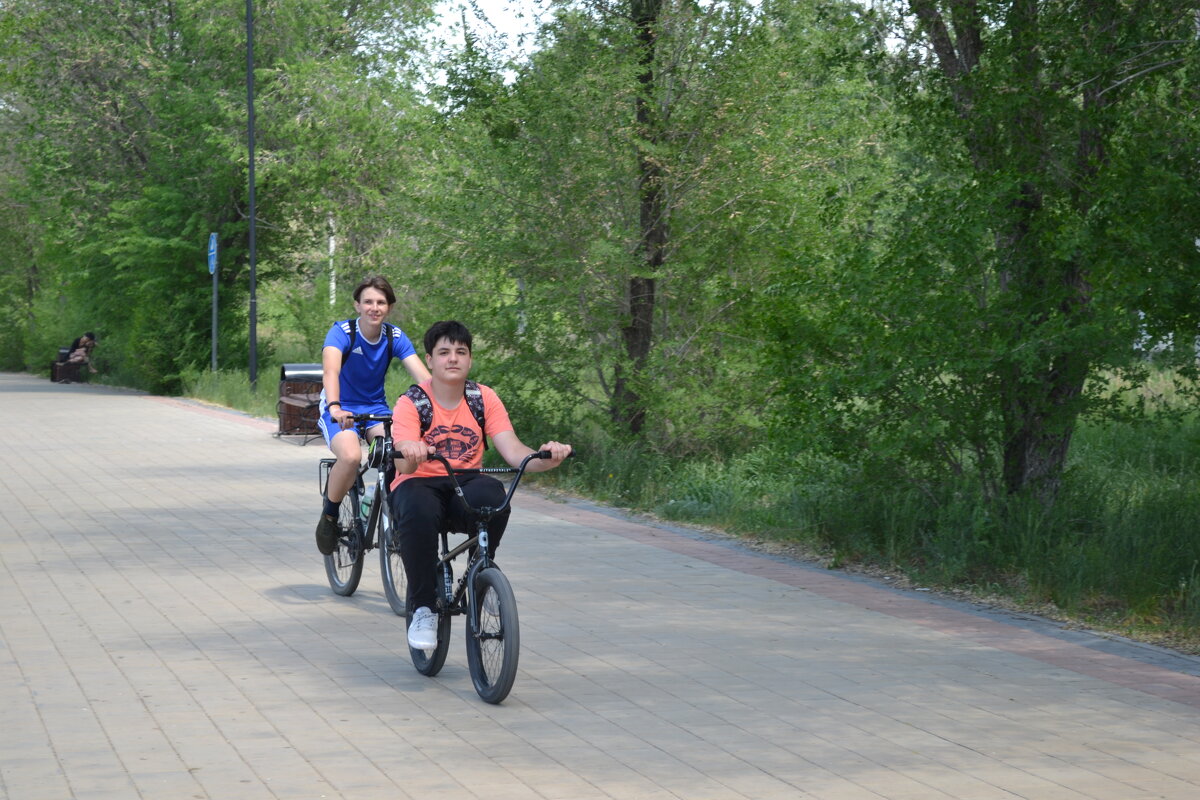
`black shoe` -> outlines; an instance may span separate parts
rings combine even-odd
[[[323,555],[330,555],[336,550],[340,531],[336,520],[322,513],[320,516],[315,536],[318,549]]]

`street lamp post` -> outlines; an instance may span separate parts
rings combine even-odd
[[[255,187],[255,136],[253,54],[253,0],[246,0],[247,67],[248,143],[248,188],[249,222],[248,247],[249,251],[249,367],[251,390],[256,391],[257,371],[256,323],[256,210]]]

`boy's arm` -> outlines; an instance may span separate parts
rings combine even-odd
[[[417,353],[411,341],[403,331],[389,323],[384,330],[393,334],[389,345],[391,355],[398,359],[409,374],[415,384],[428,380],[431,376],[424,362]]]
[[[520,441],[513,430],[508,430],[492,435],[492,441],[495,448],[510,466],[517,467],[526,456],[535,451]],[[538,472],[547,471],[560,465],[572,451],[571,445],[551,441],[542,445],[539,450],[549,451],[553,456],[549,459],[531,461],[525,470],[528,472]]]
[[[351,413],[342,409],[340,403],[340,376],[342,364],[342,351],[334,346],[324,346],[322,353],[323,385],[326,401],[329,406],[330,417],[344,429],[353,424]]]
[[[412,354],[402,359],[401,363],[410,375],[414,383],[421,383],[424,381],[429,380],[431,376],[424,363],[418,355]]]

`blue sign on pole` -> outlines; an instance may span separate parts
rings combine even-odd
[[[208,265],[210,274],[212,278],[212,336],[211,369],[215,372],[217,368],[217,362],[218,312],[217,308],[218,294],[218,281],[215,274],[217,263],[217,232],[212,232],[209,239],[208,250]]]

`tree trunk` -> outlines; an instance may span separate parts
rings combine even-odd
[[[626,290],[627,322],[622,329],[626,361],[615,370],[614,393],[614,417],[636,435],[643,429],[646,414],[645,403],[635,386],[644,374],[653,339],[653,320],[656,298],[656,278],[663,263],[668,236],[665,208],[663,170],[654,153],[654,147],[661,139],[660,123],[653,106],[655,83],[654,63],[656,58],[657,28],[663,0],[631,0],[639,47],[639,90],[635,103],[636,120],[641,142],[638,155],[639,219],[638,273],[629,278]]]
[[[1046,504],[1053,503],[1061,482],[1074,429],[1079,416],[1084,384],[1092,366],[1092,354],[1079,342],[1042,357],[1048,366],[1013,375],[1003,404],[1005,438],[1003,456],[1004,485],[1010,494],[1028,492]],[[1076,329],[1090,317],[1092,292],[1087,269],[1079,255],[1065,265],[1043,255],[1024,264],[1022,286],[1016,288],[1028,299],[1023,307],[1032,307],[1050,292],[1059,302],[1031,319],[1037,324],[1044,323],[1049,314],[1066,323],[1067,330]],[[1105,156],[1106,133],[1100,121],[1108,100],[1098,80],[1082,90],[1082,113],[1079,123],[1074,163],[1068,166],[1071,203],[1079,217],[1086,216],[1094,202],[1094,185]],[[1107,25],[1098,9],[1092,9],[1083,33],[1098,52],[1111,52],[1112,44],[1107,35],[1096,35]],[[1022,34],[1032,35],[1037,29],[1036,2],[1022,0],[1014,4]],[[1041,127],[1018,115],[1013,128],[1018,133],[1032,127],[1040,133],[1031,144],[1043,152],[1047,151]],[[1040,66],[1029,56],[1021,64],[1022,70],[1035,85]],[[1044,175],[1049,171],[1044,163],[1038,163],[1036,173]],[[1027,339],[1036,342],[1042,338],[1035,334]],[[1034,52],[1032,40],[1025,52]]]
[[[1060,485],[1093,355],[1069,334],[1090,316],[1091,289],[1081,257],[1065,260],[1047,251],[1042,240],[1040,219],[1045,215],[1043,192],[1066,179],[1074,189],[1070,199],[1078,213],[1086,215],[1099,164],[1103,162],[1105,132],[1094,122],[1105,101],[1098,87],[1085,88],[1075,163],[1054,162],[1052,139],[1041,106],[1045,92],[1039,0],[1012,0],[1006,22],[1012,57],[1011,100],[1008,105],[991,103],[985,112],[978,85],[969,80],[982,55],[982,21],[973,3],[912,0],[911,8],[923,23],[961,120],[966,121],[964,140],[974,166],[985,174],[1010,174],[1021,177],[995,238],[999,268],[994,324],[999,328],[1008,351],[997,368],[999,409],[1004,437],[1001,446],[1003,486],[1009,494],[1030,493],[1047,504],[1052,503]]]
[[[645,407],[640,395],[630,384],[630,373],[636,381],[643,373],[652,342],[653,329],[652,318],[655,301],[655,279],[634,277],[628,281],[628,299],[631,321],[621,329],[629,366],[628,373],[624,368],[625,364],[618,364],[615,375],[614,390],[617,421],[627,425],[631,433],[640,433],[645,421]]]
[[[1005,488],[1009,494],[1029,493],[1048,505],[1054,501],[1060,484],[1079,411],[1082,390],[1090,364],[1086,354],[1076,351],[1066,353],[1054,360],[1050,368],[1036,376],[1025,375],[1020,381],[1006,387],[1003,412],[1005,437],[1003,452],[1003,473]]]

